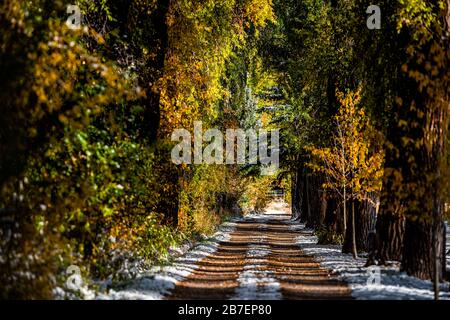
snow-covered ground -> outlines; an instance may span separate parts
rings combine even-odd
[[[73,288],[82,299],[117,300],[161,300],[170,290],[174,288],[176,282],[184,279],[199,266],[195,262],[199,261],[210,254],[216,251],[220,242],[229,240],[231,234],[235,228],[235,222],[232,221],[222,224],[211,238],[189,250],[186,254],[178,258],[169,266],[161,266],[155,267],[140,273],[138,277],[123,285],[119,288],[111,289],[106,293],[100,293],[90,289],[80,281],[77,288]],[[65,299],[75,297],[58,287],[55,291],[56,298]],[[182,254],[187,248],[172,248],[174,254]]]
[[[365,258],[353,259],[352,255],[341,253],[341,246],[335,245],[318,245],[316,236],[302,224],[290,221],[289,226],[290,230],[300,232],[295,241],[305,253],[316,257],[322,266],[331,270],[348,283],[354,298],[359,299],[433,299],[434,295],[431,282],[418,279],[407,275],[398,271],[398,265],[383,267],[374,266],[369,268],[364,268]],[[216,251],[221,241],[226,241],[230,239],[230,235],[236,228],[236,219],[220,226],[217,232],[211,238],[188,251],[189,248],[173,249],[173,255],[184,255],[175,259],[174,263],[169,266],[154,267],[139,274],[137,278],[105,293],[101,293],[91,290],[80,281],[74,281],[73,285],[77,285],[78,296],[85,299],[134,299],[157,300],[163,299],[175,286],[176,282],[183,280],[199,266],[196,262]],[[247,215],[244,219],[257,220],[261,233],[248,246],[245,258],[245,267],[238,279],[239,284],[232,299],[281,299],[280,284],[265,266],[270,250],[264,230],[267,226],[268,219],[279,218],[286,214],[286,210],[282,204],[277,204],[263,214],[255,214]],[[441,299],[450,299],[449,283],[441,285]],[[57,298],[75,298],[75,296],[66,294],[65,290],[58,288],[54,291]],[[447,250],[450,250],[450,229],[447,227]],[[450,257],[447,257],[447,267],[450,268]]]
[[[367,268],[363,267],[366,261],[364,258],[353,259],[352,254],[343,254],[339,245],[318,245],[316,236],[313,235],[313,231],[306,229],[303,224],[291,224],[291,230],[302,230],[302,235],[297,236],[297,243],[302,248],[305,253],[315,256],[320,262],[322,266],[332,270],[348,283],[352,291],[352,296],[357,299],[387,299],[391,300],[410,299],[434,299],[433,287],[431,281],[426,281],[411,277],[402,272],[399,272],[398,265],[386,267],[381,267],[375,266]],[[440,299],[450,299],[449,284],[441,284],[441,288]]]
[[[450,226],[448,224],[448,220],[446,223],[447,236],[446,239],[446,253],[448,253],[447,256],[447,271],[448,269],[450,273]]]
[[[280,284],[267,269],[264,264],[267,262],[266,256],[271,252],[269,246],[264,244],[260,245],[252,245],[247,252],[245,262],[244,270],[238,278],[239,286],[236,290],[235,295],[232,299],[235,300],[277,300],[281,299]]]
[[[148,271],[142,274],[131,282],[131,284],[120,290],[110,290],[107,295],[100,295],[95,298],[99,299],[117,299],[126,300],[130,299],[137,300],[161,300],[169,291],[175,287],[175,283],[184,279],[197,268],[198,264],[195,263],[217,250],[220,242],[229,240],[231,234],[235,228],[235,222],[226,222],[220,226],[217,232],[209,239],[205,242],[195,247],[185,255],[176,259],[173,265],[161,267],[155,267]]]
[[[264,265],[267,263],[267,257],[270,253],[270,247],[267,243],[267,237],[262,230],[255,242],[250,244],[246,253],[244,271],[240,274],[238,279],[239,285],[232,300],[279,300],[282,298],[280,290],[280,283],[273,277],[273,273]],[[260,230],[265,228],[266,218],[262,215],[251,215],[246,218],[258,221]]]

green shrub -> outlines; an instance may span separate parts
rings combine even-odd
[[[336,232],[333,228],[328,227],[321,225],[315,232],[316,237],[317,236],[318,240],[318,244],[324,245],[327,244],[336,244],[340,245],[342,244],[344,240],[344,236],[341,234]]]

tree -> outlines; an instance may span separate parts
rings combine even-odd
[[[335,118],[336,124],[336,130],[332,148],[320,148],[308,147],[312,155],[320,161],[308,163],[316,171],[325,173],[328,181],[322,186],[338,194],[342,200],[344,230],[347,230],[347,202],[351,203],[350,225],[351,229],[351,250],[355,258],[357,257],[356,224],[355,201],[364,201],[368,193],[380,191],[381,185],[383,154],[376,145],[376,134],[362,108],[357,107],[360,101],[360,90],[354,93],[350,92],[346,95],[338,93],[338,100],[341,106]]]
[[[402,144],[398,146],[402,160],[409,165],[408,169],[403,171],[400,176],[406,189],[405,204],[406,221],[402,262],[402,269],[409,274],[420,278],[441,280],[445,271],[445,234],[442,220],[443,216],[443,177],[442,172],[445,165],[446,149],[446,141],[450,108],[448,85],[450,73],[449,68],[449,26],[447,21],[449,9],[449,1],[438,1],[416,8],[411,2],[407,2],[400,8],[400,18],[413,20],[399,24],[398,30],[406,34],[408,41],[405,49],[410,59],[402,66],[406,89],[399,95],[398,106],[407,110],[407,114],[403,114],[399,118],[399,126],[402,131]]]

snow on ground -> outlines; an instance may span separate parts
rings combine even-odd
[[[230,234],[235,230],[235,221],[223,223],[214,235],[205,242],[196,246],[185,255],[176,259],[172,265],[168,266],[155,267],[141,274],[127,285],[120,289],[111,290],[106,294],[100,294],[95,297],[96,299],[143,300],[161,300],[170,290],[174,288],[177,281],[181,281],[191,274],[198,266],[196,262],[216,251],[221,241],[226,241],[230,239]]]
[[[303,232],[296,237],[297,244],[307,254],[313,255],[318,259],[322,266],[331,270],[348,283],[352,291],[352,296],[358,299],[433,299],[434,295],[431,282],[408,276],[404,273],[398,271],[398,265],[383,267],[372,266],[364,269],[365,258],[354,259],[350,254],[343,254],[339,245],[318,245],[312,230],[306,229],[304,225],[290,221],[290,230]],[[185,255],[175,259],[173,265],[156,267],[139,274],[139,276],[118,288],[112,289],[107,293],[99,293],[89,289],[79,278],[71,284],[78,286],[79,296],[84,299],[133,299],[160,300],[174,288],[177,281],[182,281],[198,267],[196,262],[216,251],[221,241],[226,241],[230,239],[230,235],[235,229],[236,225],[235,220],[221,225],[213,237],[189,250],[191,245],[185,245],[181,248],[172,248],[172,254],[176,256],[186,253]],[[249,214],[243,220],[257,220],[262,234],[249,244],[246,254],[246,266],[238,278],[239,284],[232,299],[281,299],[280,285],[273,276],[271,272],[264,267],[270,250],[264,230],[269,219],[286,214],[286,205],[281,202],[275,202],[262,214]],[[78,298],[68,294],[63,288],[55,288],[55,297],[63,299]],[[450,299],[449,283],[441,285],[441,299]],[[447,223],[447,251],[450,250],[450,229]],[[447,268],[450,269],[450,256],[447,256]]]
[[[267,238],[263,230],[260,236],[254,242],[249,244],[245,259],[245,266],[243,271],[238,277],[239,286],[236,290],[234,295],[230,300],[278,300],[282,299],[279,282],[273,276],[273,272],[266,269],[267,257],[270,253],[270,247],[267,243]],[[251,220],[259,223],[258,229],[262,230],[266,229],[268,220],[277,215],[282,215],[286,214],[284,202],[274,202],[265,210],[264,214],[257,213],[253,213],[245,216],[244,220]]]
[[[447,271],[448,269],[450,273],[450,226],[448,225],[448,221],[445,222],[446,226],[446,230],[447,232],[446,235],[446,253],[448,253],[447,256]]]
[[[263,235],[256,241],[259,243],[251,243],[248,248],[246,254],[244,270],[238,277],[239,286],[236,290],[232,300],[278,300],[282,298],[281,293],[279,290],[280,285],[273,276],[273,273],[264,265],[268,262],[266,257],[270,254],[270,246],[266,244],[267,238]],[[261,229],[265,227],[264,225],[260,225]]]
[[[352,291],[352,296],[357,299],[398,300],[423,299],[433,299],[434,295],[431,281],[425,281],[406,275],[406,273],[398,271],[398,265],[394,265],[386,267],[373,266],[368,268],[363,267],[366,261],[365,258],[353,259],[352,254],[342,254],[340,245],[317,245],[317,237],[313,235],[313,231],[305,228],[303,224],[291,224],[291,230],[296,231],[302,230],[303,235],[297,236],[297,243],[303,250],[307,254],[315,256],[320,262],[322,266],[327,268],[338,274],[341,278],[347,282]],[[449,284],[441,284],[441,291],[440,295],[441,299],[450,299]]]

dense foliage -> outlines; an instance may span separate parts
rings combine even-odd
[[[275,6],[279,23],[273,26],[268,39],[281,54],[276,57],[266,53],[267,64],[280,73],[279,79],[287,106],[280,111],[278,116],[281,123],[287,123],[282,134],[285,145],[283,162],[285,170],[292,175],[292,206],[294,217],[319,230],[321,241],[343,242],[343,252],[369,251],[368,264],[378,263],[383,264],[390,260],[401,260],[401,268],[412,275],[427,279],[441,279],[445,274],[445,238],[443,224],[445,213],[444,204],[448,202],[448,155],[449,69],[449,1],[382,1],[377,4],[381,11],[380,29],[367,28],[366,22],[374,17],[372,13],[366,11],[372,3],[363,0],[329,1],[306,0],[302,1],[276,1]]]
[[[448,0],[427,1],[407,0],[378,2],[382,14],[381,29],[369,29],[366,24],[370,2],[365,0],[73,0],[10,0],[0,3],[0,271],[0,298],[50,298],[65,279],[64,273],[69,265],[79,265],[87,278],[120,280],[134,275],[132,271],[166,259],[170,248],[187,239],[202,239],[227,217],[265,208],[268,191],[275,183],[286,189],[294,217],[315,228],[321,242],[342,243],[344,252],[369,252],[368,264],[397,260],[408,274],[427,279],[445,277],[444,227],[450,195],[449,116],[450,9]],[[233,129],[281,128],[281,169],[277,177],[262,176],[257,165],[175,165],[170,158],[172,132],[181,127],[193,132],[194,121],[202,121],[205,128]],[[75,30],[66,25],[68,4],[78,5],[82,13],[81,28]]]
[[[190,129],[194,120],[201,120],[207,125],[227,128],[245,123],[254,124],[258,115],[243,109],[244,105],[256,104],[252,88],[257,90],[258,70],[253,62],[257,57],[256,45],[261,27],[274,18],[270,1],[76,1],[83,14],[80,30],[68,29],[66,5],[63,1],[28,1],[14,0],[1,4],[1,96],[3,100],[1,123],[1,245],[1,293],[3,297],[49,297],[68,266],[73,264],[81,266],[83,274],[91,277],[120,279],[130,275],[123,265],[151,264],[166,256],[169,248],[185,239],[211,233],[216,225],[228,216],[255,209],[266,194],[245,191],[257,185],[266,186],[271,182],[233,166],[175,166],[170,159],[170,132],[179,127]]]

